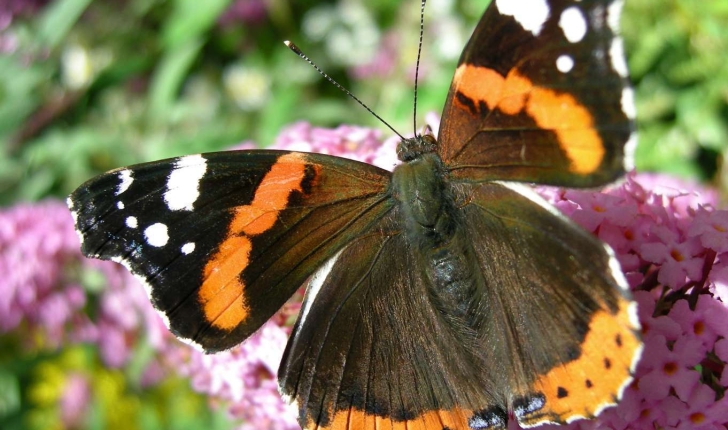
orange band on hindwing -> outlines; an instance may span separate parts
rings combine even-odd
[[[271,229],[277,221],[281,211],[285,209],[293,192],[303,192],[302,184],[306,176],[306,161],[303,153],[288,153],[277,159],[259,185],[250,204],[235,208],[233,219],[229,226],[227,236],[219,246],[217,252],[207,263],[203,272],[204,280],[198,292],[198,298],[201,303],[205,319],[214,327],[225,330],[232,330],[246,319],[250,311],[249,305],[245,302],[244,293],[245,286],[240,275],[248,265],[252,246],[251,237],[262,234]]]
[[[604,143],[594,127],[594,118],[585,106],[581,104],[570,94],[559,93],[551,89],[535,86],[532,81],[514,69],[505,77],[494,70],[484,67],[462,64],[456,71],[453,83],[457,93],[454,100],[460,107],[481,115],[488,112],[480,112],[481,102],[490,110],[497,109],[508,115],[515,115],[524,112],[542,129],[551,131],[556,134],[560,148],[570,160],[570,170],[575,173],[586,175],[597,170],[605,155]],[[473,103],[466,105],[460,97],[464,97]]]
[[[425,412],[411,419],[405,420],[397,420],[372,414],[368,414],[363,411],[351,408],[339,411],[334,414],[330,422],[324,425],[320,425],[312,422],[307,423],[306,430],[339,430],[362,429],[393,430],[416,430],[469,429],[468,418],[472,415],[472,411],[456,408],[449,410],[433,410]]]
[[[632,380],[633,367],[639,358],[643,346],[636,334],[640,324],[636,321],[636,304],[621,298],[616,315],[604,310],[599,311],[592,317],[587,335],[581,345],[579,358],[557,367],[539,378],[532,387],[533,391],[542,393],[545,399],[544,409],[539,411],[538,417],[530,419],[526,416],[521,422],[530,426],[550,421],[556,418],[561,422],[569,422],[578,418],[591,418],[599,413],[604,408],[615,404],[622,391]]]

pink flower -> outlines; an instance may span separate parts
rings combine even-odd
[[[717,256],[716,260],[708,277],[709,284],[712,288],[711,292],[713,293],[715,297],[720,299],[724,303],[728,303],[728,252]]]
[[[358,80],[363,80],[370,79],[374,77],[382,78],[386,78],[392,74],[396,67],[399,53],[400,43],[399,33],[395,32],[387,32],[381,39],[379,48],[371,60],[366,63],[357,65],[351,68],[351,75]]]
[[[728,211],[709,211],[701,206],[698,210],[695,217],[695,222],[689,227],[688,234],[689,237],[699,237],[703,247],[708,248],[720,253],[728,251]]]
[[[688,400],[686,400],[687,407],[676,428],[685,430],[714,429],[716,430],[725,429],[725,423],[728,423],[728,398],[724,395],[720,400],[716,401],[717,394],[711,389],[704,385],[698,385]]]
[[[679,323],[665,315],[656,315],[656,302],[660,296],[650,291],[635,291],[634,298],[638,304],[638,314],[641,325],[644,338],[659,336],[663,336],[669,341],[675,341],[682,333],[682,329]]]
[[[726,326],[726,321],[722,319],[725,315],[725,307],[708,295],[700,295],[693,310],[690,306],[688,300],[678,300],[673,306],[668,315],[673,320],[680,324],[682,330],[682,334],[701,341],[703,345],[702,351],[705,353],[710,351],[714,345],[717,339],[719,334],[718,330]],[[716,315],[721,311],[724,313],[723,315]],[[713,312],[714,307],[719,312]]]
[[[696,238],[682,240],[676,231],[661,225],[655,225],[651,231],[653,238],[659,241],[644,243],[640,249],[643,258],[649,262],[661,264],[657,281],[674,289],[678,288],[685,284],[687,279],[698,281],[702,274],[703,260],[699,255],[704,249]]]
[[[172,365],[183,375],[190,378],[194,389],[226,403],[228,412],[232,418],[246,422],[242,428],[259,429],[257,428],[299,429],[296,419],[296,410],[282,401],[278,392],[275,375],[286,345],[289,329],[280,326],[277,317],[267,323],[243,344],[230,350],[213,355],[206,355],[191,349],[188,355]]]
[[[661,201],[654,201],[665,207],[669,207],[674,213],[681,217],[690,216],[690,212],[702,205],[716,206],[719,200],[717,191],[703,186],[694,181],[686,179],[680,179],[666,174],[644,173],[639,173],[639,181],[644,190],[650,190],[644,194]]]
[[[278,137],[272,148],[296,151],[314,152],[338,156],[377,165],[390,171],[396,162],[395,148],[397,140],[392,143],[382,143],[380,130],[356,126],[342,125],[334,129],[314,127],[304,121],[285,128]]]
[[[645,354],[640,364],[639,374],[643,374],[639,380],[640,389],[648,400],[661,400],[667,397],[671,389],[675,390],[677,397],[684,401],[689,397],[700,378],[700,373],[691,369],[698,364],[704,356],[700,341],[687,336],[681,337],[675,342],[672,348],[668,347],[666,338],[659,335],[645,339]]]
[[[74,373],[67,376],[60,399],[60,404],[61,420],[65,428],[71,429],[82,428],[86,424],[85,419],[90,405],[91,397],[91,387],[87,378],[80,374]]]
[[[78,284],[64,285],[64,266],[73,260],[78,261],[81,257],[78,240],[72,227],[72,220],[65,205],[56,201],[47,201],[36,204],[21,204],[7,210],[0,211],[0,271],[3,275],[0,279],[0,332],[8,332],[24,322],[29,328],[42,330],[49,334],[48,340],[54,345],[61,341],[65,326],[71,322],[71,317],[85,305],[85,297]]]
[[[567,190],[564,195],[565,199],[577,204],[581,210],[573,212],[572,219],[588,231],[595,232],[600,225],[606,221],[613,225],[624,227],[631,224],[637,214],[637,209],[636,204],[629,204],[621,197],[608,194],[589,192],[574,190]]]
[[[234,0],[219,17],[218,21],[221,26],[225,27],[237,25],[244,25],[259,24],[263,22],[267,15],[267,10],[265,0]]]
[[[72,343],[79,342],[98,344],[103,361],[112,368],[126,365],[131,353],[131,342],[143,333],[157,346],[171,337],[158,316],[151,306],[143,289],[128,271],[116,263],[87,259],[82,256],[71,216],[65,204],[59,201],[50,200],[34,204],[21,204],[7,210],[0,211],[0,273],[6,274],[0,278],[0,332],[7,333],[13,330],[30,331],[38,336],[21,335],[20,340],[30,348],[39,346],[27,341],[32,338],[42,339],[44,348],[60,348],[64,342]],[[82,286],[79,276],[98,281],[95,291],[90,285]],[[92,311],[87,314],[84,309],[88,305]]]

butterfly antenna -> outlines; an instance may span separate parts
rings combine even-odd
[[[393,132],[403,140],[405,139],[402,135],[395,130],[391,125],[384,120],[359,99],[323,71],[291,41],[284,41],[285,45],[301,58],[308,62],[315,70],[331,83],[357,102]]]
[[[420,25],[420,29],[417,58],[415,71],[414,94],[414,100],[413,119],[413,123],[414,133],[417,134],[417,101],[418,85],[419,67],[422,49],[423,42],[424,26],[424,16],[425,6],[426,0],[422,0],[421,5]]]

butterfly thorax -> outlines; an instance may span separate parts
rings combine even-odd
[[[419,266],[416,270],[420,270],[427,275],[439,308],[452,316],[465,316],[470,306],[477,277],[471,268],[475,266],[474,254],[464,229],[461,211],[457,206],[445,165],[437,153],[429,150],[429,146],[435,144],[435,139],[428,136],[399,143],[406,153],[416,155],[395,168],[392,179],[392,195],[398,201],[401,225],[405,227],[405,235]],[[427,152],[417,152],[423,149]]]

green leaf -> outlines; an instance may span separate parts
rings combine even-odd
[[[16,413],[20,410],[21,403],[20,388],[18,380],[12,373],[0,370],[0,422],[7,417]]]
[[[56,48],[61,42],[68,32],[76,22],[92,0],[60,0],[50,3],[40,20],[38,27],[38,40],[45,46]]]
[[[0,56],[0,139],[4,139],[17,130],[27,116],[37,108],[40,100],[35,90],[38,85],[49,78],[49,71],[42,65],[25,66],[20,63],[20,59],[12,54],[7,56]]]
[[[166,113],[171,111],[176,100],[179,90],[187,75],[190,68],[198,54],[203,44],[201,40],[198,39],[179,46],[166,52],[155,71],[151,85],[149,99],[149,109],[152,119],[159,120],[163,118]]]
[[[211,28],[216,21],[221,12],[228,6],[230,0],[207,0],[203,1],[193,0],[175,0],[172,14],[168,18],[167,23],[162,32],[162,41],[165,46],[169,48],[178,47],[182,45],[188,45],[198,39]]]

